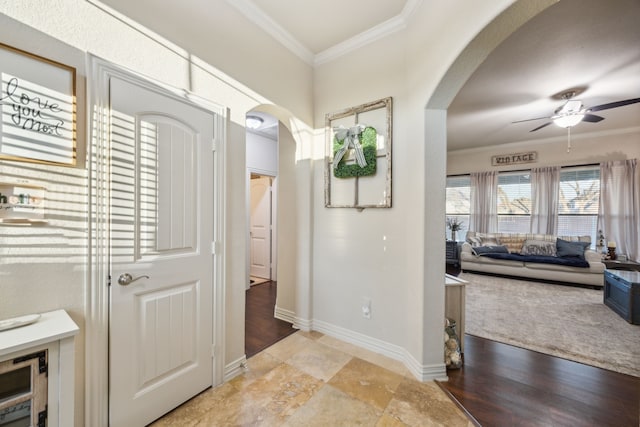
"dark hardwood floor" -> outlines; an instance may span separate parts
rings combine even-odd
[[[613,372],[473,336],[465,335],[464,365],[462,369],[448,371],[449,381],[440,383],[482,426],[561,426],[636,427],[640,425],[640,378]]]
[[[296,331],[290,323],[274,318],[274,309],[276,301],[277,287],[277,283],[273,281],[269,281],[258,285],[252,286],[246,291],[245,320],[245,351],[247,358],[252,356],[280,340]]]
[[[480,425],[487,427],[494,426],[543,426],[640,427],[640,378],[617,373],[472,336],[466,334],[464,362],[463,369],[448,371],[449,381],[440,383]],[[248,358],[294,332],[290,324],[273,317],[277,287],[274,281],[252,287],[246,291],[246,312],[245,347]]]

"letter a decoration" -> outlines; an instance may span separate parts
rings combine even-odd
[[[377,133],[374,127],[359,124],[350,128],[346,128],[342,126],[333,129],[335,134],[333,141],[333,156],[334,176],[337,178],[346,178],[360,176],[367,176],[376,174],[377,154]],[[355,162],[349,159],[351,154],[355,157]]]

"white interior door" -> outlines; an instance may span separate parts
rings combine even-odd
[[[271,249],[271,177],[251,178],[250,187],[251,203],[250,226],[250,272],[251,276],[270,279]]]
[[[109,385],[109,416],[111,426],[144,426],[211,385],[213,381],[212,343],[213,339],[212,303],[213,275],[212,243],[213,239],[213,155],[212,148],[214,114],[145,87],[113,77],[110,81],[111,125],[111,255]]]

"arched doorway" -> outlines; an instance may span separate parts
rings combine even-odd
[[[449,68],[425,104],[424,118],[425,130],[425,145],[432,148],[425,149],[424,167],[429,173],[428,177],[430,185],[424,187],[426,200],[438,198],[442,203],[432,203],[425,207],[424,228],[424,254],[442,253],[442,265],[444,265],[445,243],[437,239],[431,239],[426,236],[441,235],[445,216],[444,194],[446,173],[447,119],[447,109],[465,82],[495,48],[521,26],[548,7],[553,5],[556,1],[546,0],[533,4],[525,0],[519,0],[509,7],[484,28],[464,49]],[[425,324],[423,349],[425,361],[437,360],[441,358],[441,334],[440,327],[443,310],[427,310],[424,314]],[[425,301],[444,301],[444,289],[429,286],[430,283],[442,282],[443,269],[425,269],[423,286]]]
[[[286,110],[272,105],[262,105],[254,108],[246,115],[259,118],[271,130],[261,135],[247,135],[247,226],[248,230],[247,247],[247,287],[251,285],[252,264],[256,259],[252,253],[253,247],[251,226],[252,206],[251,182],[261,180],[271,185],[271,207],[264,209],[271,214],[270,224],[272,228],[270,251],[271,267],[269,278],[277,281],[277,296],[273,314],[276,319],[287,322],[298,329],[308,330],[311,321],[310,310],[310,251],[311,239],[302,239],[298,237],[310,234],[311,195],[301,189],[311,184],[310,159],[301,158],[302,147],[311,143],[308,136],[312,134]],[[251,149],[260,150],[257,154],[261,161],[255,160]],[[253,139],[261,139],[257,145],[251,145]],[[271,140],[266,133],[273,135]]]

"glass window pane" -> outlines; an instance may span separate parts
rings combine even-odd
[[[445,209],[448,216],[458,214],[469,215],[471,207],[470,199],[471,199],[470,175],[465,175],[463,176],[459,176],[447,177],[446,184],[446,205]]]
[[[505,233],[529,233],[530,229],[530,217],[522,215],[498,215],[498,232]]]
[[[517,172],[519,173],[510,173],[500,174],[498,178],[498,214],[517,215],[530,215],[531,207],[531,182],[529,173]]]
[[[560,180],[559,214],[578,214],[597,215],[599,206],[600,178],[599,168],[597,167],[566,168],[561,171]]]

